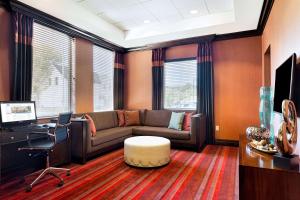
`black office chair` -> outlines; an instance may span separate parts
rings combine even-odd
[[[50,129],[49,128],[47,132],[33,132],[29,134],[47,134],[49,138],[46,140],[35,141],[31,141],[29,136],[28,143],[29,144],[23,147],[17,149],[19,150],[34,151],[38,153],[43,153],[46,157],[47,161],[46,162],[46,168],[42,172],[31,184],[26,187],[26,191],[31,191],[33,186],[43,177],[47,174],[51,174],[52,175],[60,180],[60,182],[57,186],[62,186],[64,183],[63,179],[55,172],[58,170],[65,171],[67,176],[71,175],[70,174],[70,169],[62,168],[50,167],[49,159],[49,155],[50,151],[52,151],[56,144],[58,144],[65,141],[69,138],[69,127],[71,123],[70,121],[72,113],[68,112],[69,113],[60,113],[58,119],[58,120],[54,129],[54,131]]]

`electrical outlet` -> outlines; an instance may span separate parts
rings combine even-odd
[[[215,131],[219,131],[219,127],[220,129],[219,125],[216,125],[215,130]]]

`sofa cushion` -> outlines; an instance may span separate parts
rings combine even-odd
[[[139,111],[126,111],[124,112],[125,120],[125,126],[140,125],[140,115]]]
[[[122,110],[118,110],[116,111],[117,113],[118,121],[118,125],[119,127],[123,127],[125,124],[125,119],[124,112],[126,111]]]
[[[132,135],[132,128],[130,127],[114,127],[116,128],[112,128],[104,130],[98,131],[96,132],[96,136],[91,138],[91,142],[92,146],[96,146],[106,142],[108,142],[116,139],[119,138],[127,136]]]
[[[96,129],[97,131],[106,129],[116,127],[118,126],[118,122],[117,115],[115,111],[106,111],[104,112],[98,112],[88,113],[92,118],[95,124]]]
[[[93,137],[96,135],[96,128],[93,120],[90,115],[86,114],[84,115],[84,119],[87,119],[88,121],[89,126],[92,138]]]
[[[146,110],[144,116],[144,124],[145,126],[162,127],[168,127],[171,116],[172,111],[168,110]]]
[[[189,131],[191,130],[191,118],[193,114],[192,112],[185,112],[183,123],[182,130]]]
[[[171,118],[169,124],[168,128],[177,130],[181,131],[182,129],[183,120],[184,116],[184,112],[172,112]]]
[[[139,127],[134,127],[132,131],[134,135],[138,135],[147,136],[147,135],[152,136],[159,136],[171,139],[185,140],[189,140],[190,138],[190,132],[186,131],[181,131],[170,129],[163,127],[154,127],[146,126],[143,126]]]

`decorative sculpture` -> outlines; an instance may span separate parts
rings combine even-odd
[[[282,122],[278,131],[278,135],[276,138],[276,144],[279,151],[284,155],[290,155],[294,152],[297,141],[297,115],[294,103],[292,101],[288,100],[284,100],[282,103],[282,112],[284,121]]]

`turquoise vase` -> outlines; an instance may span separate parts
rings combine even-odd
[[[270,142],[274,144],[274,140],[273,121],[273,91],[271,87],[261,87],[260,90],[260,103],[259,110],[260,124],[262,128],[266,128],[270,130]]]

